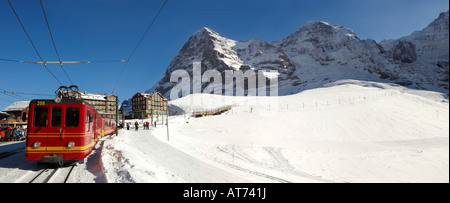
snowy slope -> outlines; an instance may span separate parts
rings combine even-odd
[[[167,128],[159,122],[158,127],[151,130],[121,130],[118,137],[114,136],[102,139],[92,154],[80,165],[75,168],[68,182],[82,183],[101,182],[117,183],[140,182],[167,182],[171,183],[196,182],[345,182],[449,182],[449,102],[439,93],[422,90],[414,90],[391,84],[353,80],[340,80],[325,87],[305,91],[292,95],[280,97],[227,97],[215,95],[191,95],[170,103],[185,109],[188,115],[172,116],[169,120],[169,141],[167,141]],[[24,160],[24,142],[13,142],[0,144],[0,183],[28,182],[45,167]],[[189,118],[189,113],[196,108],[215,108],[227,104],[235,104],[232,110],[219,116],[198,118]]]
[[[226,97],[214,95],[193,95],[170,102],[174,105],[184,108],[189,112],[198,107],[213,108],[226,104],[234,104],[232,111],[219,116],[199,118],[192,118],[181,116],[171,117],[169,123],[170,141],[167,141],[167,128],[161,125],[150,131],[129,131],[111,140],[106,140],[103,152],[103,163],[109,182],[449,182],[449,102],[438,93],[420,90],[413,90],[390,84],[352,80],[344,80],[331,84],[327,87],[305,91],[298,94],[276,98],[244,97]]]

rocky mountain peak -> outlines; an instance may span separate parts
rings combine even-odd
[[[301,45],[307,43],[311,43],[314,45],[321,45],[319,44],[325,45],[333,43],[342,43],[351,40],[359,40],[355,33],[350,29],[340,26],[334,25],[334,24],[322,21],[309,21],[304,25],[296,32],[292,34],[286,38],[282,41],[282,46],[291,45],[296,45],[294,46]],[[334,48],[329,46],[325,48]]]
[[[205,27],[201,29],[196,32],[192,37],[200,37],[198,38],[207,37],[213,37],[220,36],[220,34],[219,34],[213,30],[209,28]]]
[[[448,34],[449,30],[449,11],[445,12],[442,12],[437,19],[432,22],[425,30],[429,30],[435,32],[444,32]]]
[[[178,54],[171,62],[164,76],[149,92],[156,91],[168,96],[172,88],[178,84],[169,81],[172,72],[179,69],[186,70],[192,77],[193,69],[193,62],[201,62],[202,73],[208,70],[217,70],[223,76],[226,70],[257,71],[261,70],[265,72],[274,70],[278,71],[279,91],[280,95],[294,94],[309,88],[314,88],[334,81],[351,78],[356,78],[370,80],[381,80],[424,89],[429,87],[448,90],[448,61],[448,11],[443,13],[425,29],[415,32],[411,35],[397,40],[388,40],[378,43],[373,40],[360,40],[352,29],[322,21],[309,21],[298,30],[281,41],[269,42],[257,39],[245,41],[237,41],[229,39],[209,28],[203,28],[196,32],[186,43]],[[209,84],[202,83],[202,90]]]

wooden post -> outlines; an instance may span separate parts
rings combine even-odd
[[[169,141],[169,121],[168,123],[169,119],[168,121],[169,117],[169,115],[168,104],[166,109],[167,113],[166,111],[167,119],[166,123],[167,129],[167,141]]]

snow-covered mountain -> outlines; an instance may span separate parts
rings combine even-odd
[[[195,33],[183,47],[179,53],[172,61],[163,77],[149,92],[158,91],[168,97],[171,90],[176,84],[169,81],[172,72],[179,69],[186,70],[192,77],[193,67],[193,62],[202,62],[202,73],[208,70],[218,70],[224,78],[225,70],[240,70],[244,72],[248,70],[278,70],[279,94],[284,95],[294,94],[306,89],[316,88],[335,81],[345,79],[358,79],[374,81],[391,82],[414,88],[439,90],[448,94],[449,46],[448,36],[449,32],[448,12],[442,14],[426,28],[410,35],[396,40],[386,40],[379,43],[371,39],[363,40],[359,39],[353,30],[322,21],[309,21],[297,31],[280,41],[270,42],[254,39],[243,42],[229,39],[208,28],[204,28]],[[210,84],[202,83],[202,90]]]
[[[410,35],[394,40],[385,40],[379,43],[389,52],[390,56],[397,62],[401,62],[414,71],[416,77],[414,82],[427,88],[432,89],[446,89],[448,94],[449,82],[449,11],[440,14],[438,18],[421,31],[414,32]]]
[[[125,114],[129,114],[132,113],[132,101],[131,99],[127,99],[123,101],[121,106],[119,110],[120,111],[124,110],[125,112]]]

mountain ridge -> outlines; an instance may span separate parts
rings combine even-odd
[[[222,36],[210,28],[204,27],[192,35],[172,61],[162,79],[152,88],[146,92],[157,91],[168,97],[172,88],[178,83],[170,83],[170,74],[177,69],[186,70],[192,78],[193,62],[202,62],[202,73],[208,70],[217,70],[223,75],[226,70],[251,70],[278,71],[279,95],[285,95],[294,94],[304,90],[321,86],[342,79],[358,79],[391,82],[419,89],[429,89],[448,93],[448,11],[443,13],[427,27],[408,36],[392,40],[385,40],[378,43],[372,39],[360,40],[352,29],[322,21],[309,21],[298,30],[280,41],[268,42],[257,39],[253,39],[246,41],[236,41]],[[202,86],[202,90],[210,84],[205,82]]]

